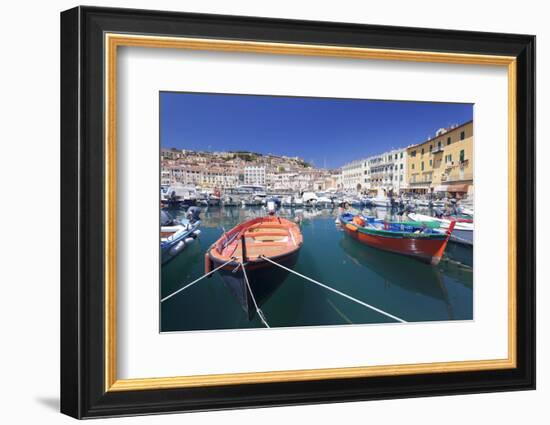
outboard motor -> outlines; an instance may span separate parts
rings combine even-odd
[[[276,210],[276,205],[275,201],[270,199],[269,201],[268,199],[267,206],[268,214],[270,215],[274,215]]]
[[[414,209],[413,209],[412,205],[404,203],[405,202],[401,199],[399,203],[399,209],[397,214],[401,216],[405,215],[407,213],[413,212]]]
[[[188,208],[186,215],[187,219],[192,223],[193,223],[200,220],[200,218],[201,208],[199,207],[193,206]]]

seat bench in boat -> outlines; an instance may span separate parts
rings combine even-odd
[[[288,272],[268,262],[264,258],[270,258],[284,266],[290,268],[295,265],[304,240],[297,224],[286,219],[272,216],[268,216],[250,220],[240,224],[224,234],[210,247],[205,256],[205,274],[217,267],[222,266],[219,272],[225,284],[235,296],[248,315],[250,321],[256,313],[256,307],[252,295],[260,307],[282,283],[286,279]],[[246,278],[242,270],[246,268]]]

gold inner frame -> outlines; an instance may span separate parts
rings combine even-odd
[[[517,363],[516,350],[516,257],[517,251],[516,240],[516,84],[516,57],[469,54],[330,46],[189,38],[150,36],[107,33],[104,40],[105,48],[105,200],[105,391],[122,391],[279,382],[417,374],[491,370],[515,368]],[[240,52],[385,60],[500,66],[507,67],[508,77],[508,301],[508,357],[504,359],[354,367],[259,372],[130,379],[117,379],[116,364],[117,360],[116,289],[116,267],[117,263],[116,248],[116,162],[116,150],[117,48],[120,46]]]

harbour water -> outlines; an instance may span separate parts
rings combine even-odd
[[[335,223],[338,209],[325,209],[299,210],[282,208],[276,213],[282,217],[300,220],[304,243],[294,270],[409,322],[428,321],[471,320],[473,316],[473,287],[472,250],[450,243],[440,264],[434,267],[410,258],[368,247],[348,237]],[[320,326],[381,323],[393,322],[386,317],[294,275],[290,274],[281,286],[261,308],[270,327]],[[161,304],[161,332],[256,328],[265,327],[256,315],[251,321],[216,272],[211,278],[203,280]],[[204,253],[220,236],[223,232],[248,219],[266,214],[265,209],[258,207],[217,207],[203,210],[200,238],[161,268],[161,298],[166,296],[204,274]],[[363,213],[384,218],[388,212],[384,209],[365,209]],[[178,218],[184,218],[185,210],[172,210],[171,214]]]

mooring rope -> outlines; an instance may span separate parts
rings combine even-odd
[[[364,302],[344,293],[306,276],[297,272],[278,263],[272,260],[267,257],[262,255],[261,258],[271,263],[284,269],[285,270],[305,279],[339,295],[359,304],[370,309],[388,317],[399,322],[403,323],[407,323],[406,321],[398,317],[384,311],[371,305]]]
[[[250,285],[248,279],[244,264],[241,262],[240,264],[243,271],[244,278],[254,304],[256,309],[256,314],[257,312],[258,316],[264,325],[268,328],[270,328],[269,324],[268,324],[262,311],[259,307],[256,301]]]
[[[202,280],[215,272],[234,260],[234,258],[231,258],[231,259],[218,267],[205,274],[194,281],[188,284],[176,291],[165,297],[160,300],[161,303],[167,300],[180,292],[181,292]]]

